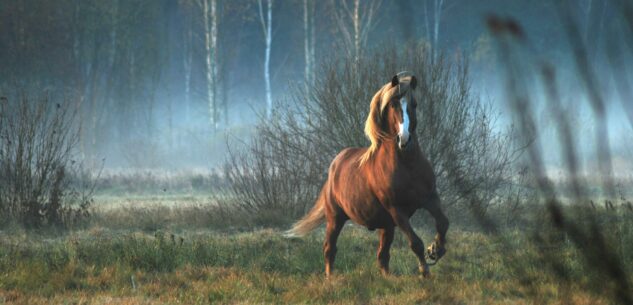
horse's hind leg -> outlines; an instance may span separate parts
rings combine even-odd
[[[394,227],[386,227],[388,228],[378,230],[381,238],[377,254],[377,257],[380,269],[383,274],[386,275],[389,273],[390,249],[394,236]]]
[[[326,233],[324,245],[325,269],[326,276],[329,277],[333,270],[335,257],[337,250],[336,244],[339,235],[343,227],[345,220],[341,217],[328,217],[327,222],[326,229]]]

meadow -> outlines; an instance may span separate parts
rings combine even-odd
[[[377,234],[355,225],[348,224],[340,237],[335,276],[326,280],[323,271],[322,244],[324,233],[322,228],[302,239],[282,237],[284,225],[266,228],[237,223],[218,215],[205,194],[192,192],[119,193],[104,190],[95,196],[91,223],[80,229],[54,233],[9,227],[0,232],[0,303],[17,304],[283,304],[566,304],[608,304],[609,300],[603,298],[604,287],[590,287],[596,276],[587,270],[585,260],[573,243],[564,236],[557,242],[534,243],[534,227],[508,224],[496,232],[487,232],[476,226],[454,221],[449,234],[448,254],[432,270],[431,278],[423,278],[417,273],[416,260],[402,234],[398,231],[392,252],[391,275],[381,276],[376,264]],[[630,220],[633,213],[621,209],[611,212],[601,210],[601,221],[615,225],[611,242],[621,253],[627,274],[633,274],[633,224]],[[434,231],[424,217],[416,216],[417,231],[426,242],[431,242]],[[547,253],[555,253],[567,269],[564,278],[547,266]]]

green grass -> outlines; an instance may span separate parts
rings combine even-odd
[[[153,234],[95,228],[53,238],[31,234],[6,234],[1,237],[0,258],[0,300],[21,303],[75,302],[96,303],[120,302],[125,303],[318,303],[365,304],[448,303],[455,304],[522,303],[556,303],[568,297],[580,303],[592,304],[601,301],[582,288],[583,274],[576,274],[580,282],[576,285],[560,285],[556,278],[537,267],[529,268],[536,253],[526,246],[519,251],[500,252],[499,240],[480,233],[461,231],[451,231],[449,253],[432,271],[433,275],[430,279],[421,278],[416,271],[416,260],[399,233],[392,251],[392,275],[385,277],[379,274],[375,259],[377,235],[355,226],[347,226],[340,238],[335,277],[327,280],[323,276],[322,242],[323,232],[319,231],[303,239],[285,239],[278,231],[265,230],[243,233],[219,233],[212,231],[184,231],[178,234],[160,231]],[[505,237],[518,245],[526,241],[522,233],[509,231]],[[571,264],[575,261],[572,247],[559,249]],[[526,260],[519,265],[523,268],[518,275],[513,260]],[[430,240],[430,234],[423,232],[423,240]],[[525,279],[533,282],[529,285],[520,282]]]
[[[432,277],[426,279],[417,274],[417,262],[402,234],[398,231],[392,250],[391,275],[385,277],[379,273],[375,257],[378,240],[376,233],[354,225],[346,226],[339,240],[335,276],[325,280],[322,251],[323,228],[302,239],[288,239],[281,236],[281,229],[259,229],[208,204],[204,196],[178,195],[142,195],[125,197],[102,195],[95,198],[92,221],[88,228],[56,235],[44,232],[27,232],[15,227],[0,232],[0,303],[37,304],[171,304],[300,303],[323,304],[492,304],[541,304],[545,303],[608,304],[605,292],[610,282],[591,270],[576,246],[563,234],[547,234],[542,242],[536,242],[535,234],[553,231],[539,213],[523,216],[520,222],[503,227],[499,235],[487,234],[455,217],[449,233],[448,254],[432,270]],[[633,211],[622,210],[614,213],[599,211],[598,219],[610,245],[623,261],[621,266],[629,275],[633,274]],[[433,230],[429,218],[416,216],[417,231],[428,244],[432,239]],[[555,255],[556,261],[550,261],[547,255]]]

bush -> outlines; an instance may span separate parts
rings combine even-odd
[[[74,179],[83,174],[79,165],[73,158],[78,141],[78,127],[72,123],[76,113],[66,104],[54,104],[46,97],[33,101],[23,95],[15,100],[2,99],[0,106],[0,216],[3,224],[17,223],[29,228],[39,228],[45,226],[65,227],[76,224],[88,217],[88,208],[91,201],[88,195],[79,191],[81,187],[76,185]]]
[[[323,65],[314,86],[306,90],[304,86],[298,86],[292,90],[288,101],[278,107],[273,119],[261,121],[253,140],[245,151],[232,153],[228,165],[227,175],[231,183],[230,192],[236,205],[259,216],[293,219],[303,214],[313,203],[327,176],[327,170],[333,157],[346,146],[368,146],[363,130],[371,98],[380,87],[399,71],[408,70],[416,75],[421,85],[416,93],[420,106],[418,110],[418,137],[422,150],[433,164],[438,180],[438,188],[446,204],[460,210],[466,206],[476,205],[479,211],[485,212],[488,206],[511,177],[512,164],[518,151],[512,149],[509,132],[497,132],[493,130],[496,118],[491,107],[470,94],[467,64],[462,61],[452,62],[441,56],[435,61],[425,47],[411,45],[403,50],[390,49],[365,57],[357,64],[352,58],[345,58]],[[463,200],[472,192],[478,192],[479,201]]]

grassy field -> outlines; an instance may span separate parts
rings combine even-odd
[[[392,251],[391,267],[393,274],[385,277],[378,272],[375,256],[378,240],[376,233],[354,225],[347,225],[340,238],[335,277],[326,280],[323,274],[322,242],[324,233],[321,229],[302,239],[289,239],[282,237],[280,229],[219,229],[210,223],[218,219],[203,203],[204,197],[174,195],[170,196],[130,196],[123,198],[112,196],[97,197],[93,223],[86,229],[60,234],[30,232],[14,229],[0,231],[0,303],[33,304],[209,304],[295,303],[334,304],[563,304],[608,304],[589,288],[592,278],[584,272],[582,259],[570,243],[563,241],[555,251],[565,263],[572,281],[561,281],[560,277],[544,269],[540,247],[531,241],[529,234],[517,229],[505,229],[501,235],[492,235],[455,226],[449,233],[448,253],[440,263],[432,268],[432,278],[421,278],[416,271],[416,260],[402,235],[398,232]],[[425,241],[431,241],[433,232],[426,225],[417,230]]]
[[[450,252],[442,262],[432,269],[433,277],[425,279],[416,274],[414,257],[403,238],[398,238],[392,253],[392,276],[384,277],[378,272],[375,261],[376,236],[358,227],[348,226],[341,237],[336,276],[328,280],[324,279],[321,249],[322,231],[307,238],[289,240],[270,230],[231,234],[202,231],[175,234],[159,231],[154,234],[112,231],[97,228],[52,239],[30,235],[2,236],[0,300],[10,303],[82,303],[95,304],[115,302],[140,304],[151,303],[293,303],[394,304],[423,303],[458,304],[519,303],[557,303],[570,297],[579,303],[596,304],[600,301],[577,287],[560,288],[555,279],[539,272],[537,266],[519,277],[503,260],[524,258],[527,253],[505,253],[513,258],[500,256],[494,241],[482,234],[466,232],[452,232]],[[520,283],[524,277],[536,281],[527,287]],[[510,231],[511,237],[520,240],[521,234]],[[423,234],[427,241],[431,237]]]

